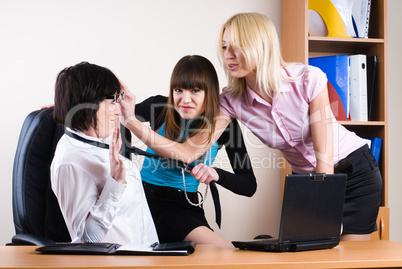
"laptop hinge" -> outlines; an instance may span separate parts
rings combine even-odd
[[[310,180],[315,181],[321,181],[326,179],[326,173],[311,173],[310,176]]]

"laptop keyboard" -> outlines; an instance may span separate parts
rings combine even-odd
[[[266,239],[255,239],[251,241],[255,242],[259,242],[263,243],[270,242],[277,242],[278,240],[278,238],[270,238]]]

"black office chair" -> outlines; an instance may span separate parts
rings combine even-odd
[[[26,117],[21,130],[14,161],[13,172],[12,200],[13,204],[13,216],[16,235],[13,236],[12,242],[6,245],[44,245],[53,242],[70,242],[71,240],[58,204],[57,200],[50,186],[50,167],[56,146],[60,138],[64,132],[64,127],[54,123],[52,114],[54,108],[46,108],[48,109],[39,110],[32,112]]]

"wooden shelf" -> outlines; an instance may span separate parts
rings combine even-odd
[[[341,124],[345,126],[385,126],[386,123],[383,121],[364,121],[360,122],[354,121],[337,121]]]
[[[347,43],[347,44],[354,43],[359,43],[357,44],[366,43],[370,43],[379,44],[384,43],[384,39],[378,38],[366,38],[368,39],[362,38],[344,38],[330,37],[310,36],[309,35],[308,40],[311,42],[328,42]]]

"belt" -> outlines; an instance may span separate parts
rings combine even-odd
[[[176,200],[181,199],[185,199],[184,191],[178,188],[171,187],[167,186],[162,186],[153,184],[143,181],[142,182],[145,190],[154,194],[159,198],[167,198]],[[198,192],[187,192],[188,197],[192,203],[198,203]]]
[[[209,184],[214,204],[215,210],[215,214],[216,222],[219,228],[221,228],[221,211],[219,193],[216,184],[213,180]]]

